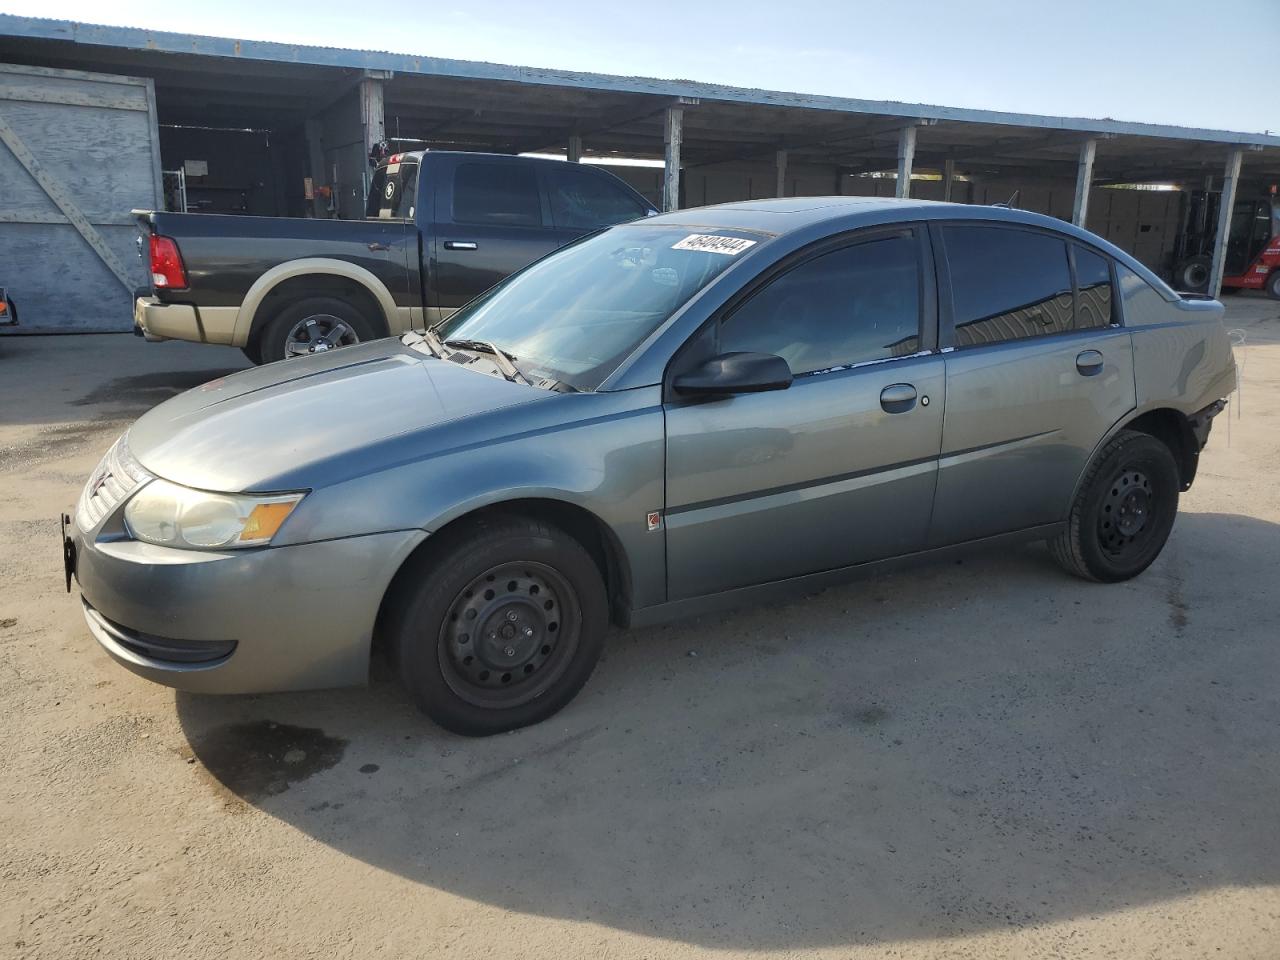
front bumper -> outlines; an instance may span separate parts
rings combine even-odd
[[[74,522],[69,530],[88,627],[105,651],[121,665],[140,676],[174,688],[201,693],[251,693],[357,685],[366,681],[373,627],[383,595],[402,562],[427,535],[421,530],[399,531],[292,546],[220,552],[182,550],[84,533]]]

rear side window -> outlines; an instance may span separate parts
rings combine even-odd
[[[531,165],[523,164],[465,162],[458,165],[455,171],[453,189],[453,222],[458,223],[487,225],[539,227],[543,225],[540,198],[536,174]]]
[[[785,358],[795,375],[818,373],[840,366],[913,354],[919,350],[920,314],[920,265],[915,235],[907,233],[847,246],[804,262],[770,282],[725,320],[719,337],[721,352],[750,351],[774,354]]]
[[[568,163],[549,167],[551,211],[556,227],[580,229],[592,229],[637,219],[647,214],[647,208],[637,198],[602,174]]]
[[[1069,331],[1073,328],[1073,298],[1066,242],[1053,236],[1024,230],[966,225],[943,227],[944,238],[950,270],[955,319],[955,345],[960,347],[1022,339]]]
[[[1109,260],[1077,244],[1074,249],[1077,278],[1078,296],[1075,329],[1087,329],[1105,327],[1112,323],[1113,298]]]
[[[414,218],[419,165],[415,162],[386,164],[375,171],[367,200],[366,217],[373,219],[410,219]]]
[[[1167,300],[1143,278],[1122,264],[1116,263],[1117,277],[1123,308],[1124,322],[1126,326],[1140,326],[1166,322],[1171,318]]]

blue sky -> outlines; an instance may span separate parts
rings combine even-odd
[[[1280,130],[1280,99],[1273,86],[1280,57],[1280,0],[1230,0],[1230,23],[1245,26],[1232,32],[1212,0],[1075,0],[1060,4],[1006,0],[915,0],[911,3],[855,0],[738,0],[732,3],[580,0],[480,0],[370,4],[321,0],[215,0],[211,3],[159,4],[152,0],[56,0],[0,0],[0,12],[225,36],[368,49],[614,73],[683,78],[761,88],[1013,111],[1178,124],[1255,132]]]

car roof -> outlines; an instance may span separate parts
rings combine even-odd
[[[887,197],[827,196],[750,200],[680,210],[652,218],[647,222],[686,226],[703,226],[754,231],[780,236],[827,223],[834,229],[851,229],[859,226],[930,219],[972,219],[1005,221],[1044,227],[1069,233],[1083,233],[1064,221],[1032,212],[1001,207]]]

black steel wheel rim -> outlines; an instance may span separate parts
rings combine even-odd
[[[454,598],[441,626],[438,645],[440,665],[450,690],[471,704],[496,708],[508,708],[525,704],[547,691],[565,671],[577,647],[582,617],[576,592],[566,578],[547,564],[517,561],[496,565],[471,580]]]
[[[1183,285],[1188,288],[1193,289],[1207,284],[1208,280],[1208,268],[1202,264],[1196,263],[1185,266],[1183,270]]]
[[[1129,466],[1119,472],[1104,493],[1098,520],[1099,540],[1104,551],[1115,559],[1126,559],[1144,550],[1158,525],[1155,516],[1159,501],[1150,479],[1142,470]]]

